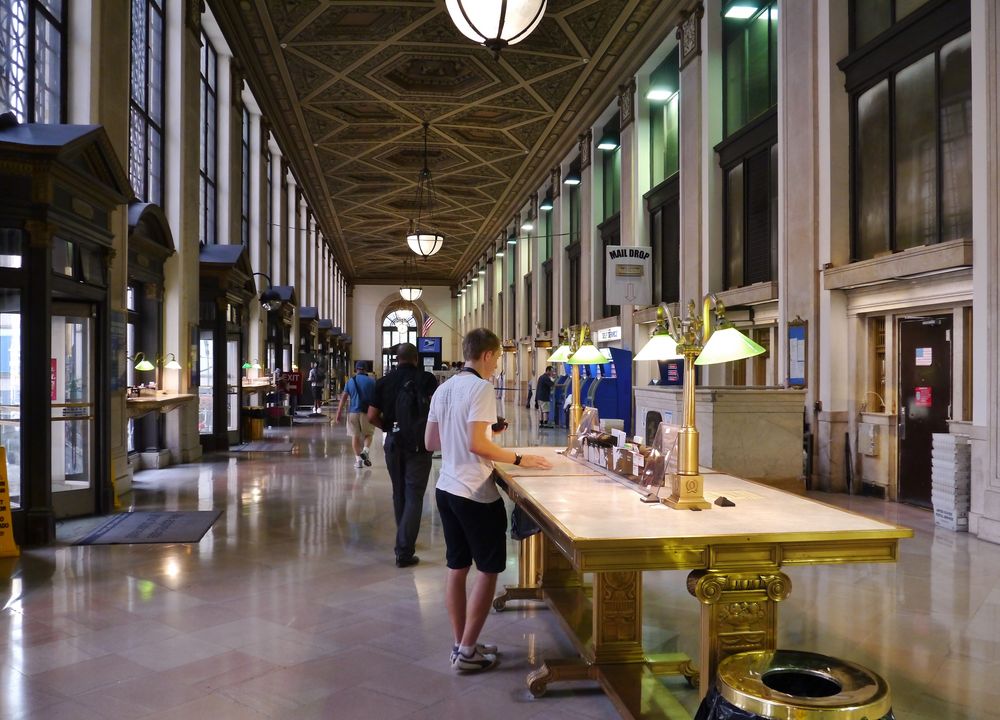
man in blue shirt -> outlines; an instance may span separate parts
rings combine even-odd
[[[349,401],[347,429],[352,441],[352,445],[355,456],[354,468],[358,469],[372,464],[369,458],[369,450],[374,433],[374,428],[368,420],[367,415],[368,407],[374,395],[375,381],[365,372],[365,363],[359,360],[355,366],[355,374],[345,385],[336,413],[335,422],[340,423],[344,404]]]

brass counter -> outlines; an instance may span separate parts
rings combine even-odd
[[[705,475],[705,498],[711,501],[724,494],[736,507],[714,507],[704,511],[674,510],[662,504],[643,504],[638,493],[621,482],[555,454],[559,448],[522,448],[516,452],[542,453],[553,459],[554,469],[543,472],[499,463],[497,469],[508,485],[510,497],[538,523],[543,532],[521,542],[519,583],[496,598],[494,608],[501,611],[509,600],[542,599],[556,612],[583,659],[549,660],[527,678],[530,691],[540,697],[550,682],[586,679],[597,680],[625,718],[690,718],[655,675],[682,674],[705,695],[721,659],[743,651],[776,649],[777,604],[791,593],[791,581],[781,570],[782,566],[831,563],[896,562],[899,539],[911,537],[913,531],[759,484],[709,470]],[[687,590],[701,603],[700,660],[697,670],[687,655],[647,656],[642,647],[642,572],[688,569]],[[584,572],[595,574],[592,589],[583,583]]]
[[[138,418],[154,411],[165,413],[175,409],[185,403],[195,400],[196,396],[192,394],[173,394],[158,392],[154,395],[144,395],[137,397],[126,397],[127,416],[132,419]]]

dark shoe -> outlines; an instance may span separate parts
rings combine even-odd
[[[407,558],[397,558],[396,563],[397,568],[404,568],[416,565],[420,562],[419,556],[414,555]]]

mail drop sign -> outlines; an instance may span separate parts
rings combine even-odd
[[[606,254],[605,303],[609,305],[651,305],[651,248],[647,246],[608,246],[605,250]]]

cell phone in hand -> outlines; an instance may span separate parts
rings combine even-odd
[[[504,417],[499,417],[497,422],[492,424],[491,427],[492,431],[497,433],[502,431],[506,429],[509,425]]]

